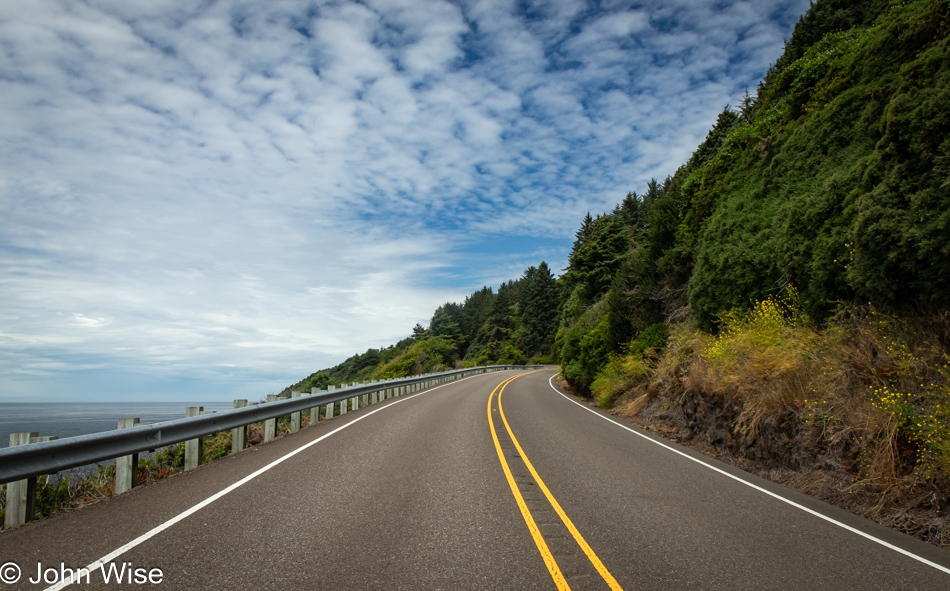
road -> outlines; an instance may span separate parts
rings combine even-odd
[[[78,569],[102,559],[108,564],[160,582],[143,586],[167,589],[436,589],[950,589],[950,553],[885,528],[627,426],[556,391],[550,381],[553,370],[483,374],[374,405],[104,502],[0,534],[0,563],[16,563],[23,573],[15,589],[43,589],[52,586],[36,580],[38,563],[52,582],[67,568]],[[89,577],[67,589],[109,588],[97,566]]]

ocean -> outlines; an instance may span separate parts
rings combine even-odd
[[[7,447],[9,443],[9,434],[17,432],[37,432],[41,436],[57,436],[61,439],[74,436],[113,430],[117,429],[117,419],[122,418],[138,417],[143,422],[161,422],[185,417],[185,407],[190,406],[203,406],[205,411],[218,411],[230,409],[234,406],[230,400],[200,403],[176,402],[117,402],[81,403],[0,403],[0,447]]]

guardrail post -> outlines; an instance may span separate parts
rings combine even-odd
[[[264,431],[264,441],[267,442],[276,438],[277,430],[277,417],[265,420]],[[279,399],[278,395],[269,394],[267,397],[267,402],[273,402]]]
[[[116,458],[114,494],[118,495],[129,491],[137,485],[138,467],[139,454],[135,453],[130,455],[123,456]],[[139,424],[140,418],[120,418],[117,422],[117,429],[131,428]]]
[[[310,422],[311,426],[319,422],[320,412],[320,405],[310,408]],[[323,391],[315,387],[311,387],[311,396],[316,396]]]
[[[246,426],[240,426],[242,427],[237,427],[232,430],[232,453],[236,453],[243,450],[246,445]],[[247,399],[237,399],[233,401],[233,408],[243,408],[247,406]]]
[[[200,465],[203,454],[203,438],[199,438],[186,441],[185,444],[184,469],[186,471],[196,468]],[[204,407],[186,407],[186,417],[193,417],[200,416]]]
[[[36,477],[8,483],[7,486],[4,527],[6,529],[22,525],[33,519],[35,512]],[[38,432],[27,432],[23,433],[10,433],[9,442],[10,447],[29,444],[32,438],[38,436]]]
[[[333,418],[334,414],[335,407],[335,403],[329,403],[326,405],[325,418],[329,419]],[[336,386],[332,385],[328,385],[327,390],[328,392],[336,390]]]
[[[339,415],[341,416],[347,413],[347,406],[348,402],[347,399],[344,399],[339,401]],[[345,383],[344,385],[340,385],[344,387],[345,387]]]
[[[290,425],[291,433],[295,433],[299,431],[301,427],[301,421],[302,415],[301,411],[296,411],[298,412],[291,413],[291,418]],[[291,391],[291,398],[297,398],[301,397],[301,392],[297,391]]]

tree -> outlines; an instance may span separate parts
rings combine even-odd
[[[603,294],[610,285],[621,266],[629,246],[629,237],[624,224],[619,217],[608,214],[596,218],[592,223],[589,235],[569,258],[569,267],[566,275],[569,282],[576,285],[580,284],[584,286],[584,297],[589,303]]]
[[[538,352],[545,346],[553,343],[554,334],[557,328],[557,317],[559,301],[559,291],[555,280],[546,262],[542,261],[537,268],[531,267],[525,271],[523,278],[525,285],[522,300],[522,314],[524,329],[521,339],[523,349],[529,353]]]
[[[576,231],[575,235],[576,239],[573,243],[571,257],[591,235],[593,227],[593,219],[588,211],[582,222],[581,227]]]

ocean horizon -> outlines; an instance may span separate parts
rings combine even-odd
[[[41,436],[57,436],[61,439],[94,433],[115,430],[119,418],[139,418],[141,422],[161,422],[185,417],[185,409],[189,406],[203,406],[205,411],[219,411],[232,409],[233,401],[187,402],[114,402],[0,402],[0,447],[8,447],[10,433],[36,432]]]

